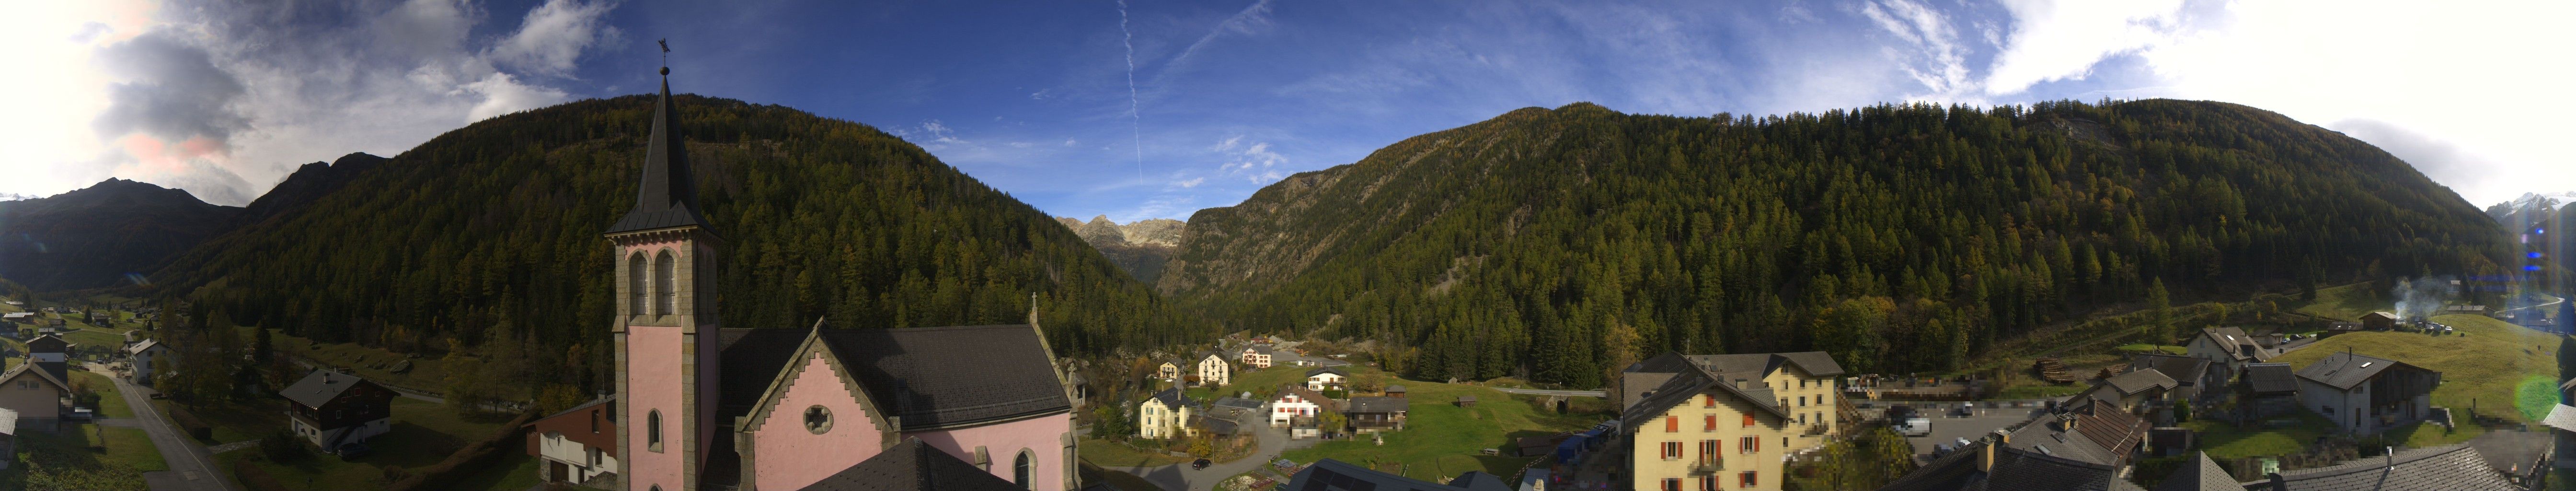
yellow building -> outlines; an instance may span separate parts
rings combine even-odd
[[[1835,378],[1845,372],[1823,352],[1686,356],[1669,352],[1629,367],[1620,380],[1621,398],[1635,400],[1622,414],[1620,449],[1626,451],[1629,489],[1683,491],[1720,490],[1778,490],[1783,486],[1786,457],[1825,444],[1840,413]]]
[[[1186,424],[1191,411],[1178,388],[1172,388],[1160,392],[1140,403],[1136,414],[1138,429],[1138,436],[1143,438],[1166,439],[1185,436],[1187,431]]]

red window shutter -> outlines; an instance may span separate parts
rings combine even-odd
[[[1702,398],[1704,408],[1711,408],[1715,407],[1714,395],[1704,394]]]
[[[1743,427],[1752,427],[1757,424],[1756,417],[1748,412],[1747,414],[1743,415]]]
[[[1717,416],[1713,415],[1706,415],[1704,418],[1704,429],[1710,431],[1717,429]]]
[[[1667,416],[1667,432],[1678,432],[1678,416]]]
[[[1758,486],[1758,479],[1756,471],[1746,471],[1740,474],[1741,478],[1740,486],[1745,487],[1754,487]]]
[[[1665,478],[1662,483],[1662,488],[1666,491],[1681,491],[1680,478]]]

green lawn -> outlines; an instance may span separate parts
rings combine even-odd
[[[2192,429],[2198,434],[2200,447],[2212,457],[2220,459],[2241,457],[2274,456],[2298,453],[2318,437],[2333,431],[2332,423],[2315,414],[2304,411],[2297,411],[2284,426],[2265,425],[2247,432],[2225,423],[2210,421],[2181,422],[2179,426]]]
[[[1165,465],[1183,462],[1185,459],[1165,454],[1151,453],[1131,447],[1124,443],[1095,439],[1086,439],[1079,443],[1079,453],[1083,460],[1099,465],[1114,467],[1143,467]]]
[[[2319,289],[2315,300],[2307,305],[2296,308],[2296,312],[2343,321],[2357,321],[2361,315],[2374,311],[2388,310],[2394,305],[2390,302],[2379,300],[2369,287],[2370,283],[2358,283],[2354,284]]]
[[[2483,426],[2463,423],[2455,425],[2457,430],[2446,430],[2439,426],[2420,422],[2390,430],[2386,436],[2390,439],[2401,442],[2404,447],[2421,448],[2463,443],[2487,432]]]
[[[2417,333],[2365,331],[2338,335],[2272,360],[2303,368],[2332,353],[2351,349],[2356,353],[2395,360],[2442,373],[2442,383],[2433,393],[2433,404],[2461,411],[2461,422],[2474,405],[2478,415],[2495,416],[2519,422],[2535,421],[2546,415],[2549,405],[2515,408],[2522,395],[2539,391],[2543,403],[2555,401],[2555,384],[2546,383],[2559,373],[2557,353],[2564,338],[2476,315],[2447,315],[2430,318],[2434,322],[2451,326],[2468,335],[2437,336]],[[2531,380],[2540,380],[2540,384],[2526,384]]]
[[[125,401],[117,387],[108,375],[79,370],[74,370],[70,372],[77,383],[81,383],[98,391],[101,396],[98,411],[101,416],[111,418],[133,418],[135,415],[130,405]]]
[[[2151,345],[2140,343],[2133,343],[2114,347],[2118,351],[2125,353],[2144,353],[2152,351],[2175,355],[2185,355],[2187,347],[2174,345]]]
[[[200,443],[211,445],[244,441],[265,437],[274,432],[286,429],[288,425],[284,414],[285,408],[279,400],[272,399],[248,403],[219,403],[201,407],[192,407],[187,410],[211,427],[213,440]],[[154,400],[149,402],[165,415],[169,414],[172,402],[168,400]]]
[[[165,460],[144,429],[125,427],[97,427],[93,425],[80,425],[86,431],[103,433],[104,460],[126,463],[133,466],[139,471],[157,471],[170,469]]]
[[[401,355],[386,350],[349,343],[323,344],[317,346],[305,338],[288,335],[278,330],[271,330],[273,342],[281,353],[314,360],[358,375],[372,381],[423,390],[441,390],[448,379],[444,361],[438,357],[428,356],[409,360],[412,365],[411,370],[398,374],[371,366],[405,358]]]
[[[1287,451],[1282,457],[1301,463],[1310,463],[1325,457],[1363,465],[1377,463],[1390,472],[1399,471],[1391,465],[1402,464],[1401,472],[1407,476],[1439,482],[1471,469],[1509,477],[1532,459],[1481,455],[1480,449],[1493,448],[1511,451],[1513,438],[1544,435],[1587,428],[1611,416],[1607,414],[1556,415],[1551,411],[1541,411],[1534,403],[1486,387],[1405,380],[1389,380],[1406,386],[1414,402],[1409,409],[1407,430],[1384,433],[1387,442],[1382,446],[1373,444],[1369,437],[1325,442],[1309,448]],[[1469,409],[1446,403],[1461,395],[1471,395],[1484,402]],[[1356,376],[1376,370],[1346,366]]]
[[[368,441],[373,453],[350,462],[326,454],[283,465],[255,457],[256,451],[230,452],[217,456],[227,470],[234,460],[247,459],[292,489],[309,490],[373,489],[386,486],[382,466],[416,469],[438,463],[470,441],[490,436],[505,420],[484,417],[461,417],[442,405],[405,398],[395,398],[390,431]],[[523,489],[535,484],[535,462],[531,460],[524,463],[507,461],[503,465],[515,466],[505,471],[497,466],[475,482],[501,489]],[[515,483],[516,488],[499,488]],[[512,475],[525,473],[524,479]]]
[[[504,471],[485,472],[462,479],[451,489],[464,490],[507,491],[523,491],[542,483],[540,474],[542,462],[536,458],[521,452],[503,451],[499,457],[499,461],[490,465],[488,469],[508,469]]]

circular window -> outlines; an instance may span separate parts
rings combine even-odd
[[[830,428],[832,423],[830,410],[820,405],[816,405],[808,408],[804,413],[804,424],[809,431],[816,434],[826,433]]]

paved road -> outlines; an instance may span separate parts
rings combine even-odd
[[[1935,444],[1955,444],[1957,439],[1964,438],[1975,441],[1992,431],[2030,420],[2042,409],[2010,408],[1998,408],[1990,409],[1980,408],[1976,416],[1962,417],[1931,416],[1931,431],[1928,437],[1908,437],[1917,456],[1929,456]]]
[[[1292,440],[1288,438],[1285,429],[1270,427],[1264,422],[1258,432],[1258,454],[1229,462],[1215,464],[1206,469],[1190,469],[1187,463],[1153,467],[1109,467],[1109,469],[1127,472],[1139,476],[1163,489],[1173,491],[1202,491],[1211,489],[1225,479],[1250,471],[1274,461],[1285,449],[1309,447],[1317,443],[1316,439]]]
[[[1606,390],[1552,390],[1508,388],[1497,388],[1495,389],[1507,393],[1520,394],[1562,396],[1593,397],[1607,397]]]
[[[177,428],[150,405],[149,399],[150,389],[134,385],[122,377],[110,376],[128,405],[135,409],[136,417],[169,466],[171,470],[147,472],[143,476],[152,491],[238,491],[221,472],[215,468],[211,454],[204,448],[181,434]]]

